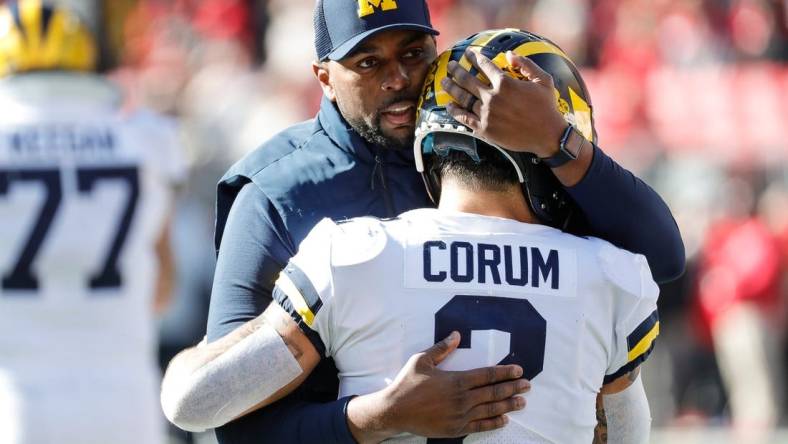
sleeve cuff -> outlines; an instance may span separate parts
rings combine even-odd
[[[351,432],[347,422],[347,410],[349,403],[356,395],[340,398],[337,402],[342,404],[342,414],[341,418],[335,418],[335,429],[338,442],[349,444],[357,444],[357,443]]]
[[[633,370],[646,360],[652,351],[655,343],[651,343],[648,349],[642,354],[622,367],[613,374],[605,375],[603,381],[603,385],[607,384],[632,371]]]
[[[599,174],[600,165],[602,156],[607,157],[596,144],[591,143],[592,149],[593,150],[592,159],[588,169],[580,180],[574,185],[569,187],[565,187],[570,194],[574,198],[576,193],[580,193],[589,186],[592,186],[595,179]]]
[[[326,357],[326,348],[324,343],[319,334],[308,325],[298,311],[293,305],[292,301],[288,297],[277,285],[274,289],[272,294],[274,301],[278,303],[290,316],[313,345],[321,357]]]

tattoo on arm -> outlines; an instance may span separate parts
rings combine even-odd
[[[593,444],[607,444],[607,422],[601,394],[597,397],[596,412],[597,424],[594,430],[594,435]]]
[[[628,379],[630,383],[633,383],[637,378],[640,372],[640,368],[639,366],[627,374]]]
[[[597,396],[596,407],[596,412],[597,424],[594,430],[594,435],[593,444],[603,444],[607,443],[608,433],[608,429],[606,415],[604,410],[603,397],[604,390]],[[620,382],[625,380],[625,387],[633,383],[637,378],[640,372],[640,368],[639,366],[617,380],[618,385],[621,386]]]
[[[271,324],[280,334],[282,339],[294,357],[298,360],[303,356],[304,352],[300,346],[294,341],[289,339],[286,334],[281,333],[288,331],[288,328],[293,328],[289,324],[289,318],[282,316],[266,316],[265,321]]]

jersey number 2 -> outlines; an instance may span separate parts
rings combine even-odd
[[[62,199],[61,175],[58,169],[28,169],[24,170],[0,170],[0,196],[7,194],[13,182],[40,182],[46,190],[46,197],[35,223],[11,271],[2,275],[2,290],[38,290],[38,282],[31,269],[36,256],[45,239]],[[114,288],[121,286],[121,278],[117,266],[117,261],[130,227],[139,195],[138,169],[134,167],[84,167],[76,169],[77,189],[80,194],[89,194],[97,182],[104,180],[117,180],[127,184],[129,193],[118,228],[100,270],[95,275],[90,277],[88,284],[91,289]]]
[[[456,329],[461,335],[460,348],[470,348],[472,331],[489,330],[499,330],[510,334],[510,344],[509,353],[498,364],[517,364],[523,368],[523,377],[530,380],[539,374],[543,368],[546,336],[546,321],[528,300],[488,296],[478,296],[456,295],[435,314],[435,342],[442,340]],[[426,441],[430,444],[436,443],[461,443],[464,437],[443,439],[430,438]]]

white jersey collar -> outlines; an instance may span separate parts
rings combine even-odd
[[[435,221],[435,226],[464,232],[497,233],[528,233],[561,231],[547,225],[525,223],[511,219],[452,210],[429,208],[422,208],[409,211],[402,214],[402,218],[415,219],[431,219]]]

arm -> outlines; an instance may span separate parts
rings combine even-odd
[[[684,248],[678,228],[668,207],[655,191],[638,178],[604,154],[601,150],[575,133],[569,141],[569,147],[583,142],[578,158],[552,170],[582,210],[594,235],[609,241],[619,247],[646,256],[656,282],[667,282],[680,276],[684,269]],[[527,147],[540,157],[549,157],[557,152],[559,139],[567,124],[555,106],[553,78],[528,58],[507,54],[508,62],[532,81],[520,81],[506,75],[486,57],[470,52],[466,55],[473,65],[491,79],[499,77],[496,88],[489,88],[454,62],[448,67],[453,79],[445,88],[455,99],[471,93],[478,98],[473,112],[449,103],[449,111],[458,121],[469,126],[482,136],[514,151],[522,151]],[[511,112],[520,108],[524,112]]]
[[[217,228],[217,243],[218,255],[210,305],[207,338],[209,345],[223,338],[242,325],[257,318],[271,302],[271,293],[276,277],[294,251],[288,244],[284,226],[265,195],[256,186],[249,184],[242,188],[229,207]],[[221,443],[258,443],[263,435],[268,442],[308,442],[309,437],[319,434],[328,442],[353,442],[345,420],[345,410],[348,399],[336,400],[330,388],[337,383],[331,365],[321,364],[296,393],[251,414],[238,421],[230,422],[215,431]],[[197,347],[186,350],[173,359],[167,371],[193,372],[213,358],[212,354],[224,352],[244,336],[219,344],[212,350]],[[207,428],[214,425],[213,413],[199,417],[191,417],[192,427]],[[162,392],[169,390],[168,382],[175,381],[176,377],[167,377]],[[181,404],[178,399],[170,399],[171,404]]]
[[[149,123],[154,125],[147,128],[146,134],[150,139],[152,149],[156,157],[155,164],[162,180],[166,183],[166,187],[161,194],[166,200],[165,216],[155,246],[155,254],[158,260],[158,268],[159,272],[154,293],[153,308],[155,314],[161,315],[168,309],[172,299],[176,281],[176,263],[171,244],[171,234],[176,208],[176,201],[188,174],[188,166],[181,143],[176,121],[168,117],[149,115]]]
[[[158,259],[159,275],[156,283],[156,287],[153,304],[154,313],[161,315],[168,307],[170,303],[174,286],[175,278],[175,263],[170,241],[170,234],[172,222],[172,216],[170,213],[166,219],[160,235],[156,242],[155,249],[156,255]]]
[[[599,254],[604,274],[614,286],[614,296],[610,301],[613,310],[612,341],[609,346],[609,363],[597,401],[597,427],[595,431],[595,442],[638,443],[649,441],[650,415],[640,377],[640,366],[650,355],[660,331],[659,317],[657,309],[658,288],[651,276],[644,258],[605,244]]]
[[[593,161],[585,177],[575,186],[567,188],[569,193],[582,210],[595,236],[605,239],[619,247],[645,256],[656,282],[663,283],[676,279],[683,273],[685,264],[684,247],[679,230],[668,207],[655,191],[630,172],[620,166],[597,147],[592,147]]]
[[[199,431],[220,426],[252,410],[258,409],[287,395],[300,385],[312,371],[320,360],[319,355],[288,315],[276,304],[270,304],[267,310],[260,316],[213,343],[202,345],[200,353],[190,360],[173,360],[166,373],[162,387],[162,407],[168,419],[182,428],[192,431]]]
[[[603,386],[597,399],[597,418],[599,422],[595,430],[594,443],[609,443],[613,444],[644,443],[649,442],[651,418],[649,407],[638,368],[612,382]]]

